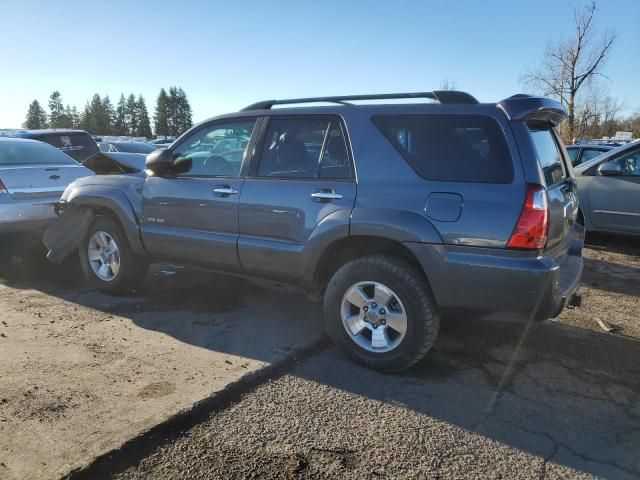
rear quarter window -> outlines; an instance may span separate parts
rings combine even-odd
[[[530,124],[528,127],[536,152],[539,164],[544,174],[546,184],[549,186],[557,183],[565,179],[568,175],[566,166],[563,160],[561,150],[551,127],[546,124]]]
[[[71,157],[78,162],[82,163],[98,151],[98,146],[91,136],[85,133],[62,133],[60,134],[51,134],[35,137],[34,139],[47,143],[57,148]]]
[[[490,117],[479,115],[377,115],[372,118],[373,122],[388,140],[398,151],[419,176],[427,180],[478,183],[511,183],[515,177],[512,160],[502,129],[496,121]]]

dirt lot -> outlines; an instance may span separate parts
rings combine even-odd
[[[59,268],[47,265],[26,249],[16,249],[2,262],[0,304],[0,478],[58,478],[84,466],[73,478],[397,478],[576,478],[598,476],[606,478],[640,478],[640,248],[637,242],[607,237],[589,237],[583,286],[583,308],[565,311],[557,320],[530,325],[508,322],[474,322],[472,318],[445,319],[438,345],[423,362],[401,375],[382,375],[352,365],[325,343],[318,343],[320,313],[317,306],[286,290],[272,290],[198,271],[162,266],[155,267],[141,293],[116,299],[98,294],[76,279],[79,271],[72,263]],[[604,332],[594,319],[599,317],[617,329],[615,333]]]

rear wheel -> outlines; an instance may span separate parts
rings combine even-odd
[[[339,348],[355,361],[370,368],[385,371],[399,371],[407,368],[419,361],[434,344],[439,328],[439,320],[426,278],[411,264],[401,258],[379,255],[361,257],[346,264],[335,273],[327,287],[324,303],[325,326],[329,334]]]
[[[108,293],[125,293],[140,287],[146,276],[148,269],[148,263],[133,252],[119,224],[110,218],[100,215],[90,226],[84,239],[79,248],[81,265],[86,278],[95,288]]]

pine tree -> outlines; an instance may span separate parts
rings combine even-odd
[[[28,129],[40,129],[47,128],[47,117],[45,112],[37,100],[34,100],[29,106],[25,122],[23,126]]]
[[[70,126],[69,124],[70,128],[79,128],[80,121],[80,117],[78,113],[77,109],[74,105],[70,108],[67,104],[66,113],[67,117],[68,115]]]
[[[178,121],[178,96],[177,87],[173,86],[169,88],[169,92],[167,106],[167,121],[169,134],[174,136],[178,136],[179,132]]]
[[[105,104],[97,92],[86,105],[83,113],[81,117],[80,126],[89,132],[95,134],[108,134],[109,132],[110,123],[109,114],[105,108]],[[110,100],[106,105],[106,106],[110,105]],[[105,100],[109,99],[105,96]]]
[[[139,122],[137,131],[136,136],[144,137],[148,139],[152,138],[152,134],[150,121],[145,101],[143,97],[139,95],[137,100],[139,116]]]
[[[100,113],[101,127],[100,133],[110,135],[114,133],[113,125],[115,117],[115,111],[108,95],[106,95],[102,100],[102,109]]]
[[[155,131],[156,135],[163,135],[161,136],[169,135],[168,116],[168,108],[169,98],[164,88],[161,88],[160,92],[158,96],[155,110],[154,119],[154,123]]]
[[[117,107],[115,112],[115,116],[113,124],[113,130],[115,135],[121,136],[125,136],[129,135],[127,120],[127,107],[126,100],[123,93],[118,102]]]
[[[56,90],[50,96],[48,104],[50,112],[49,117],[49,124],[50,128],[67,128],[69,123],[65,113],[65,110],[61,98],[60,92]]]
[[[126,112],[128,129],[129,135],[135,135],[138,129],[139,119],[139,115],[137,102],[135,96],[132,94],[130,94],[127,99],[126,104]]]
[[[187,98],[186,94],[182,88],[177,88],[177,113],[178,117],[176,122],[178,133],[175,134],[177,135],[181,134],[187,130],[192,127],[192,112],[191,107]]]

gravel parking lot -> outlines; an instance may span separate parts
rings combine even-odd
[[[154,267],[142,292],[119,299],[98,294],[77,279],[80,270],[72,263],[57,267],[44,263],[33,249],[4,246],[1,277],[0,370],[0,478],[229,478],[461,478],[640,478],[640,248],[637,241],[591,236],[586,251],[582,309],[566,310],[557,320],[528,325],[510,322],[478,322],[471,318],[446,318],[437,346],[427,358],[402,375],[383,375],[357,367],[340,356],[321,336],[319,307],[283,288],[267,288],[201,271],[163,265]],[[608,334],[597,324],[597,317],[617,330]]]

